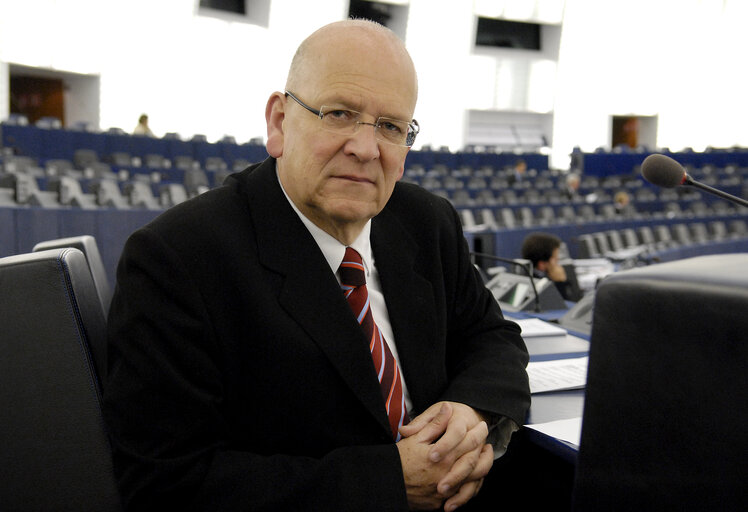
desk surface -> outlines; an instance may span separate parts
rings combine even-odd
[[[532,424],[545,423],[558,420],[581,417],[583,412],[585,390],[581,389],[579,390],[557,391],[553,392],[534,394],[532,396],[532,404],[526,419],[526,424]]]
[[[527,415],[525,424],[529,425],[582,417],[583,413],[585,393],[585,389],[576,389],[532,394],[530,410]],[[553,337],[525,338],[531,362],[553,360],[588,355],[590,342],[586,339],[568,333],[565,338]],[[532,429],[527,429],[531,441],[569,462],[574,463],[578,447],[574,446]],[[523,315],[518,315],[513,318],[527,318]],[[513,314],[508,312],[507,317],[512,318]]]

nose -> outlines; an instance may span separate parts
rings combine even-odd
[[[359,120],[356,131],[348,138],[343,149],[345,154],[352,155],[363,162],[373,160],[379,158],[379,143],[376,136],[376,123],[360,122]]]

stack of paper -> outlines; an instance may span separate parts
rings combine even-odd
[[[566,329],[556,324],[554,324],[535,318],[531,318],[527,319],[523,319],[513,320],[522,328],[522,337],[526,339],[539,337],[558,336],[565,337],[567,333]]]
[[[586,382],[588,357],[578,357],[580,358],[561,359],[537,362],[531,362],[528,364],[527,371],[529,378],[531,394],[543,392],[585,388]]]
[[[567,442],[578,447],[580,444],[582,421],[581,417],[565,419],[540,424],[526,425],[528,427],[560,440]]]

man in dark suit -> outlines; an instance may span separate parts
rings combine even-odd
[[[118,268],[118,282],[109,317],[109,369],[104,392],[104,410],[112,438],[115,468],[127,510],[364,510],[453,509],[468,502],[479,490],[493,462],[524,418],[529,402],[526,349],[515,324],[505,319],[471,263],[458,216],[450,204],[418,187],[397,183],[419,126],[412,119],[417,93],[414,67],[401,41],[386,29],[371,22],[346,20],[323,27],[302,43],[292,63],[285,93],[275,92],[266,104],[269,160],[229,177],[223,186],[173,208],[129,237]],[[372,337],[343,293],[345,265],[363,268],[368,292],[363,312],[374,317]],[[381,367],[369,345],[381,340],[382,353],[402,398],[393,409],[376,373]],[[362,258],[351,264],[349,248]],[[403,412],[393,425],[390,411]]]

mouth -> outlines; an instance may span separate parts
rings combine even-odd
[[[333,178],[342,180],[356,183],[369,184],[374,184],[373,181],[367,178],[359,176],[347,175],[342,175],[340,176],[336,176]]]

